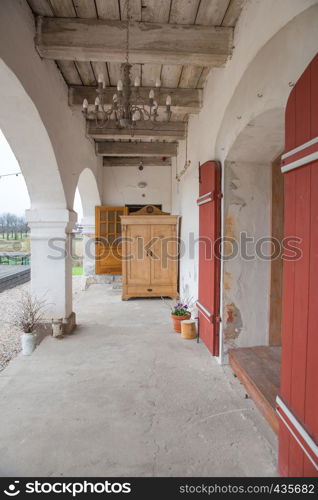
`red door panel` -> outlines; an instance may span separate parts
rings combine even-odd
[[[317,451],[318,429],[318,342],[317,327],[318,293],[318,165],[317,117],[311,116],[317,112],[318,78],[318,55],[298,81],[291,94],[286,108],[286,151],[287,155],[283,156],[283,167],[285,186],[285,214],[284,229],[285,237],[299,237],[298,247],[302,253],[295,259],[289,260],[291,252],[285,251],[284,270],[281,386],[278,401],[278,413],[280,417],[279,446],[279,468],[282,476],[318,476],[318,456]]]
[[[216,253],[217,248],[215,243],[220,235],[220,209],[221,203],[220,180],[220,168],[218,163],[210,160],[199,167],[200,171],[199,180],[200,180],[199,197],[197,201],[199,208],[199,291],[197,304],[199,317],[199,335],[212,354],[216,356],[219,354],[219,330],[220,284],[220,261]]]

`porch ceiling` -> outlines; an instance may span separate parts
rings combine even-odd
[[[244,0],[159,0],[130,0],[131,15],[135,23],[131,35],[131,59],[134,63],[132,71],[133,77],[139,75],[141,82],[141,92],[148,93],[149,87],[154,86],[157,78],[161,79],[163,97],[168,91],[172,96],[173,121],[177,122],[164,130],[162,134],[154,135],[153,130],[141,130],[136,136],[142,139],[167,140],[175,140],[184,139],[184,125],[180,122],[186,122],[190,113],[198,113],[202,104],[201,90],[211,68],[223,65],[231,54],[233,30],[241,11]],[[42,57],[50,58],[55,60],[69,88],[69,106],[80,106],[83,100],[83,96],[87,96],[90,105],[94,103],[95,93],[93,87],[97,85],[97,77],[101,72],[112,97],[121,74],[121,66],[124,55],[120,22],[127,20],[126,0],[26,0],[31,8],[35,16],[44,16],[41,32],[37,39],[37,48]],[[147,39],[148,25],[142,23],[157,23],[156,28],[161,34],[155,44],[156,50],[151,50],[151,45]],[[116,140],[126,136],[111,128],[102,136]],[[106,32],[101,25],[105,20],[110,21]],[[88,133],[94,140],[96,135],[89,132],[92,125],[88,125]],[[134,53],[134,36],[139,49]],[[179,29],[173,29],[172,25],[180,25]],[[158,104],[164,107],[164,100]],[[160,53],[160,43],[164,44]]]

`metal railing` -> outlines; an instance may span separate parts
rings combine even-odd
[[[4,255],[0,255],[0,265],[30,265],[31,256],[29,254],[23,255],[13,255],[8,254]]]

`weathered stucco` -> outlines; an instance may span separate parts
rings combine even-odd
[[[196,203],[198,195],[198,164],[210,160],[220,160],[222,165],[224,184],[225,170],[225,160],[237,161],[246,160],[259,169],[260,176],[266,175],[266,183],[270,183],[269,164],[282,151],[284,132],[284,108],[292,86],[317,51],[317,31],[318,9],[317,1],[279,0],[248,0],[235,29],[234,50],[232,58],[225,67],[211,71],[204,90],[203,107],[200,114],[190,118],[188,130],[188,159],[192,164],[180,182],[173,185],[173,211],[182,216],[182,238],[186,239],[190,231],[198,238],[198,209]],[[266,332],[268,328],[268,301],[263,293],[259,296],[255,279],[245,291],[251,297],[257,292],[255,298],[256,309],[250,310],[247,305],[245,312],[238,312],[243,323],[237,343],[241,345],[253,345],[267,341]],[[249,193],[240,185],[240,189],[234,189],[236,200],[231,210],[226,215],[227,191],[223,199],[224,207],[221,226],[234,229],[232,220],[240,206],[243,214],[250,212],[253,219],[252,207],[257,203],[246,197]],[[193,260],[186,251],[180,262],[181,284],[195,297],[198,291],[197,270],[197,255]],[[267,210],[257,230],[260,234],[268,232],[270,189],[266,187],[267,198],[259,193],[260,185],[252,183],[254,167],[249,167],[252,177],[248,182],[251,195],[260,196],[259,203]],[[236,274],[229,276],[229,270],[225,269],[224,291],[221,295],[222,330],[228,326],[223,313],[228,305],[237,309],[236,297],[228,296],[228,287],[240,276]],[[185,142],[179,144],[177,163],[180,172],[185,162]],[[255,324],[256,316],[262,323],[261,331],[245,330],[245,318],[251,319],[250,325]],[[268,288],[268,272],[265,265],[258,279],[264,279],[264,290]],[[238,177],[245,176],[243,166]],[[240,136],[240,144],[238,148],[237,140]],[[254,276],[258,273],[255,267]]]
[[[232,347],[263,345],[268,343],[269,288],[270,272],[270,262],[255,255],[255,245],[260,238],[271,235],[270,219],[271,211],[271,163],[263,164],[243,162],[229,162],[225,164],[224,209],[224,217],[226,222],[224,232],[225,238],[234,239],[239,244],[233,248],[230,244],[225,256],[224,269],[226,276],[223,299],[224,337],[225,348]],[[245,245],[240,243],[245,236],[254,240]]]

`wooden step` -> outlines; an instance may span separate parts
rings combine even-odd
[[[255,347],[230,349],[228,353],[229,357],[229,362],[234,372],[243,384],[248,394],[253,400],[276,434],[278,434],[278,418],[276,412],[276,397],[279,391],[280,376],[281,347],[263,346],[257,346]]]

